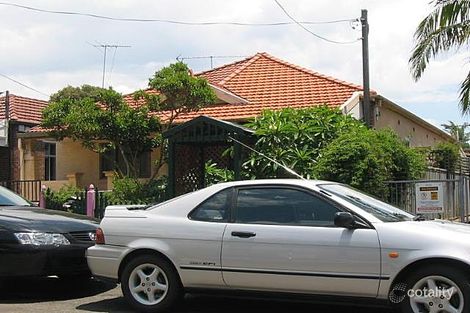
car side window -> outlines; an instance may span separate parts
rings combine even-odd
[[[199,205],[191,214],[190,217],[192,220],[212,222],[227,222],[229,218],[230,206],[230,201],[232,192],[231,188],[220,191],[212,196]]]
[[[336,213],[340,211],[332,204],[307,192],[295,189],[285,188],[255,188],[239,189],[236,204],[236,222],[240,223],[261,224],[281,224],[305,226],[334,226],[334,217]]]

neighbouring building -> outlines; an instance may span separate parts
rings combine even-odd
[[[0,98],[0,182],[13,181],[21,180],[21,173],[20,154],[21,152],[18,146],[18,135],[29,131],[32,127],[36,126],[40,123],[42,109],[47,106],[47,101],[35,99],[14,95],[7,92]],[[36,152],[38,156],[42,158],[44,154],[42,150]]]
[[[259,53],[251,57],[197,74],[197,76],[206,78],[218,97],[217,102],[198,111],[180,115],[176,122],[182,124],[203,115],[220,120],[239,123],[259,115],[264,109],[301,108],[323,105],[341,109],[345,114],[350,114],[357,118],[361,118],[360,104],[362,99],[362,87],[303,68],[276,58],[266,53]],[[19,161],[21,165],[20,179],[39,179],[55,190],[66,183],[82,187],[94,183],[100,190],[112,188],[112,169],[103,156],[83,148],[80,143],[67,139],[57,142],[47,136],[47,132],[40,128],[36,127],[21,135],[18,144],[20,148]],[[373,115],[373,127],[378,128],[390,128],[394,130],[412,146],[432,146],[439,142],[454,140],[450,135],[377,93],[372,91]],[[141,157],[141,177],[146,178],[152,175],[152,162],[156,159],[157,151],[153,151]],[[139,106],[131,94],[124,97],[131,106]]]

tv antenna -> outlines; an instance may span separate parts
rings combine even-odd
[[[102,81],[102,87],[103,89],[105,84],[106,68],[107,51],[109,48],[113,48],[117,50],[119,48],[129,48],[132,46],[128,45],[124,45],[108,44],[96,44],[98,45],[93,45],[94,47],[99,48],[103,48],[104,50],[103,64]]]

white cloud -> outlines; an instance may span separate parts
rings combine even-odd
[[[350,45],[336,45],[318,39],[294,25],[283,27],[255,27],[251,28],[230,26],[205,27],[183,26],[153,23],[127,23],[99,20],[85,17],[44,14],[4,6],[0,12],[0,72],[9,75],[49,94],[66,85],[101,84],[102,53],[88,43],[129,44],[133,47],[119,49],[116,54],[113,72],[109,81],[118,91],[125,92],[146,87],[148,79],[157,69],[175,60],[177,56],[224,55],[251,55],[262,50],[296,64],[355,83],[362,84],[361,42]],[[392,1],[350,0],[336,1],[333,6],[330,0],[306,0],[290,1],[281,1],[289,12],[298,19],[320,21],[359,17],[362,8],[369,9],[370,29],[370,67],[372,88],[397,103],[420,108],[417,113],[426,118],[444,120],[459,118],[457,103],[458,85],[468,71],[464,53],[433,61],[418,84],[411,79],[408,62],[413,43],[413,33],[420,20],[432,9],[429,0],[400,0]],[[120,17],[160,18],[194,21],[231,21],[252,22],[289,21],[274,1],[266,0],[170,0],[124,0],[104,1],[16,0],[21,4],[56,10],[66,10]],[[352,29],[349,23],[309,25],[309,29],[323,36],[337,40],[352,40],[361,36],[360,31]],[[0,90],[9,89],[16,93],[32,96],[41,96],[0,78]],[[210,68],[210,59],[187,61],[197,71]],[[215,66],[233,59],[214,59]],[[426,110],[428,103],[433,103],[433,110]],[[108,69],[111,65],[112,49],[110,52]]]

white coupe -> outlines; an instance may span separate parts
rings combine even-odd
[[[125,297],[135,309],[145,312],[159,312],[169,309],[185,291],[197,289],[227,291],[238,291],[337,296],[341,298],[364,298],[380,300],[405,313],[466,313],[470,312],[470,226],[446,221],[423,221],[412,215],[341,184],[321,181],[293,180],[253,180],[218,184],[148,208],[123,206],[108,206],[97,234],[96,245],[87,250],[88,265],[95,276],[119,281]]]

